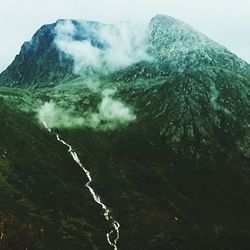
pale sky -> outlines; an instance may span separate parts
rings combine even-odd
[[[19,53],[21,45],[26,41],[30,40],[35,31],[43,25],[54,22],[58,19],[67,18],[94,20],[108,22],[112,22],[121,20],[142,21],[147,21],[156,14],[164,14],[172,16],[189,24],[195,28],[226,47],[233,52],[250,63],[250,0],[0,0],[0,28],[1,32],[0,43],[0,71],[4,70],[13,60],[15,55]]]

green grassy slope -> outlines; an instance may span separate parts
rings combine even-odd
[[[18,250],[29,249],[99,249],[102,244],[104,245],[101,249],[105,249],[105,234],[103,232],[108,229],[102,218],[101,211],[91,200],[87,191],[84,187],[86,179],[80,170],[67,153],[67,149],[56,141],[55,137],[50,134],[42,127],[37,122],[32,115],[16,110],[9,106],[1,97],[0,104],[0,115],[1,119],[0,128],[0,197],[1,201],[0,212],[1,221],[0,232],[2,238],[0,241],[0,248],[6,250],[14,249]]]
[[[90,128],[57,129],[60,135],[73,146],[87,168],[91,170],[94,180],[93,184],[97,191],[110,206],[114,215],[121,224],[121,236],[118,249],[247,249],[250,244],[249,192],[250,188],[248,131],[244,129],[249,118],[246,112],[248,106],[243,106],[241,112],[235,112],[235,103],[240,106],[245,100],[232,101],[233,106],[223,104],[227,92],[218,98],[221,109],[201,103],[197,107],[206,112],[206,116],[197,114],[192,118],[188,99],[183,103],[180,98],[173,103],[173,112],[162,111],[169,103],[168,98],[174,93],[186,93],[178,90],[183,88],[182,79],[165,83],[160,78],[155,83],[141,88],[141,82],[115,85],[118,89],[115,97],[132,106],[137,118],[136,122],[112,131],[95,130]],[[1,159],[1,210],[3,225],[3,230],[6,240],[1,242],[6,249],[12,249],[11,245],[31,244],[30,249],[88,249],[109,249],[105,241],[105,233],[108,229],[101,215],[101,211],[92,201],[83,185],[86,180],[83,175],[66,152],[66,148],[61,145],[37,123],[34,110],[45,101],[52,99],[67,109],[73,109],[79,115],[90,108],[94,111],[100,100],[100,91],[91,91],[82,85],[75,83],[75,85],[63,85],[56,88],[29,91],[20,89],[1,89],[0,93],[5,98],[1,100],[1,130],[0,148],[4,155]],[[199,128],[195,137],[185,132],[191,125]],[[174,109],[186,111],[182,120]],[[231,116],[221,108],[226,106],[235,115]],[[171,133],[176,127],[184,130]],[[207,133],[202,135],[205,124]],[[192,89],[188,96],[194,97]],[[10,229],[6,228],[9,224],[14,225]],[[174,124],[165,123],[172,120]],[[193,76],[192,80],[200,81]],[[229,90],[228,95],[234,96]],[[25,233],[19,234],[20,230]]]

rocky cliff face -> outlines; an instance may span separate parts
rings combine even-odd
[[[55,37],[55,33],[54,29],[56,24],[52,24],[50,25],[46,25],[40,28],[33,37],[31,41],[24,43],[19,54],[16,57],[12,64],[1,74],[1,82],[5,85],[15,86],[18,85],[48,85],[52,83],[58,79],[68,78],[68,74],[72,72],[72,64],[71,60],[57,50],[57,49],[53,42]]]
[[[56,27],[66,20],[59,20],[55,23],[42,26],[34,35],[30,41],[24,43],[19,54],[12,63],[0,76],[0,81],[3,85],[12,86],[26,86],[39,87],[52,85],[67,81],[77,77],[74,73],[74,63],[73,59],[58,48],[55,40],[57,35],[56,32]],[[100,23],[94,22],[83,22],[76,20],[71,20],[76,30],[76,35],[74,36],[74,40],[79,41],[88,40],[95,46],[100,46],[100,45],[94,36],[94,32],[91,32],[91,30],[99,29]]]

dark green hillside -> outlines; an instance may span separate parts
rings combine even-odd
[[[224,95],[218,98],[221,102],[221,110],[210,105],[200,104],[201,110],[207,108],[206,114],[193,117],[188,102],[182,102],[178,97],[173,104],[173,112],[161,112],[164,102],[168,103],[168,98],[172,93],[179,93],[178,89],[183,87],[181,81],[177,78],[176,82],[168,82],[164,85],[160,84],[136,89],[134,85],[121,88],[117,96],[134,106],[137,114],[137,122],[125,128],[110,132],[93,131],[88,129],[61,131],[64,137],[73,144],[87,166],[92,164],[95,175],[95,185],[97,189],[105,198],[114,210],[122,226],[120,249],[139,249],[144,244],[143,249],[175,249],[241,249],[249,246],[249,218],[248,213],[250,206],[249,198],[250,182],[248,147],[249,140],[247,136],[248,130],[244,129],[246,125],[243,121],[250,118],[247,114],[248,106],[243,107],[237,119],[224,112],[223,105]],[[195,127],[199,123],[195,136],[186,132],[191,126]],[[84,153],[87,148],[93,158],[86,158]],[[181,120],[176,112],[182,109],[184,115]],[[166,125],[163,121],[169,120],[175,118],[173,124]],[[181,132],[166,133],[174,130],[176,126]],[[189,81],[199,80],[194,76],[189,77]],[[190,97],[196,94],[191,91]],[[235,105],[230,110],[234,112]],[[228,125],[222,128],[223,123]],[[150,99],[152,104],[147,104]],[[238,99],[239,105],[242,100]],[[184,117],[186,121],[182,124]]]
[[[89,128],[58,130],[62,137],[72,145],[86,166],[93,173],[95,189],[111,207],[116,217],[122,225],[119,249],[139,249],[143,243],[143,249],[190,249],[245,249],[249,243],[249,219],[248,212],[250,208],[249,196],[250,188],[248,130],[244,129],[249,118],[247,114],[249,106],[242,106],[244,99],[232,99],[231,106],[224,101],[227,94],[234,98],[240,88],[235,87],[232,92],[218,83],[224,94],[217,97],[219,108],[209,104],[202,92],[195,93],[192,88],[192,83],[199,84],[202,74],[186,76],[185,82],[179,77],[164,84],[158,79],[155,83],[142,88],[137,84],[117,85],[119,90],[115,96],[132,105],[137,116],[137,121],[128,126],[112,131],[97,131]],[[46,89],[34,92],[30,97],[27,91],[2,89],[1,110],[1,213],[5,240],[1,244],[12,250],[10,244],[30,244],[32,249],[68,249],[69,244],[80,250],[85,243],[85,249],[94,249],[93,244],[100,249],[104,249],[107,226],[101,216],[101,211],[92,201],[83,185],[87,180],[68,155],[65,148],[58,143],[53,136],[37,123],[35,114],[18,111],[21,107],[27,107],[30,100],[37,100],[38,97],[45,101],[51,99],[58,101],[63,96],[66,107],[74,107],[80,112],[87,108],[86,98],[94,110],[98,99],[98,93],[94,94],[82,85],[67,85],[53,89]],[[190,101],[201,95],[198,106]],[[184,83],[188,84],[189,92],[185,99]],[[191,128],[198,134],[188,132]],[[192,114],[193,108],[198,113]],[[177,115],[182,110],[182,116]]]
[[[86,131],[77,130],[63,133],[65,138],[75,145],[83,160],[84,158],[83,148],[88,148],[96,159],[85,159],[86,165],[93,164],[95,176],[95,186],[112,207],[122,226],[120,245],[120,249],[139,249],[143,243],[143,249],[163,249],[167,246],[172,249],[241,249],[249,246],[249,220],[248,213],[250,206],[248,195],[250,190],[249,183],[249,172],[245,171],[249,162],[249,158],[241,157],[230,162],[219,157],[215,160],[201,160],[197,162],[186,159],[183,155],[174,153],[168,146],[159,139],[156,146],[152,142],[147,132],[143,131],[142,124],[113,134],[88,132],[86,137]],[[239,170],[239,165],[244,170]]]
[[[0,229],[0,233],[3,237],[0,241],[0,248],[5,250],[42,249],[86,249],[100,249],[100,245],[105,244],[105,236],[103,232],[108,229],[103,220],[100,209],[92,202],[87,191],[84,187],[86,179],[80,170],[66,152],[66,148],[60,145],[53,136],[49,134],[44,128],[39,126],[34,117],[8,107],[1,97],[0,104],[0,114],[1,118],[0,129],[0,166],[1,170],[0,179],[0,198],[1,202],[0,211],[1,224]],[[101,249],[105,249],[104,245]]]
[[[249,199],[250,185],[249,158],[249,99],[247,82],[232,76],[217,76],[208,80],[206,74],[190,72],[171,78],[157,77],[152,83],[141,80],[125,83],[103,83],[103,88],[109,88],[115,85],[118,90],[114,97],[132,106],[138,120],[127,126],[109,131],[95,130],[87,128],[58,129],[59,134],[72,145],[87,168],[91,169],[94,179],[93,185],[110,207],[121,224],[121,237],[119,243],[119,249],[147,249],[240,249],[247,249],[250,243],[249,225],[250,221],[249,213],[250,205]],[[66,153],[66,149],[62,146],[42,127],[37,122],[34,112],[26,113],[11,109],[5,105],[25,110],[33,102],[35,107],[43,102],[51,99],[69,109],[74,109],[79,116],[89,109],[94,111],[101,98],[101,89],[97,92],[92,91],[84,85],[71,83],[54,88],[29,91],[18,89],[2,89],[1,93],[5,98],[1,105],[1,112],[5,112],[3,123],[1,145],[3,153],[7,147],[7,160],[2,159],[4,168],[3,181],[11,191],[1,197],[7,207],[2,208],[4,219],[10,220],[12,215],[17,221],[12,232],[17,232],[20,223],[31,223],[33,232],[27,231],[39,240],[42,249],[67,249],[68,244],[74,244],[74,249],[83,244],[93,250],[92,242],[101,249],[106,245],[104,236],[107,228],[98,208],[92,201],[87,191],[82,185],[87,181]],[[41,227],[50,233],[42,239],[39,231]],[[23,198],[25,202],[24,208],[16,202]],[[55,231],[62,227],[67,229]]]

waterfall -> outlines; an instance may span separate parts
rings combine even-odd
[[[117,250],[117,243],[119,239],[120,235],[119,228],[120,228],[120,224],[110,215],[110,211],[108,207],[102,202],[101,198],[90,185],[92,181],[91,173],[84,167],[79,158],[76,152],[73,150],[71,145],[70,145],[60,138],[58,134],[56,134],[56,138],[59,142],[68,147],[68,151],[74,160],[78,165],[84,172],[88,180],[86,184],[85,185],[89,191],[94,201],[102,207],[103,213],[104,218],[112,225],[113,229],[109,232],[106,234],[106,238],[109,245],[113,247],[114,250]],[[46,129],[51,133],[52,133],[51,129],[47,126],[46,122],[44,121],[43,123]],[[113,240],[112,241],[111,237],[114,233],[116,234]]]

